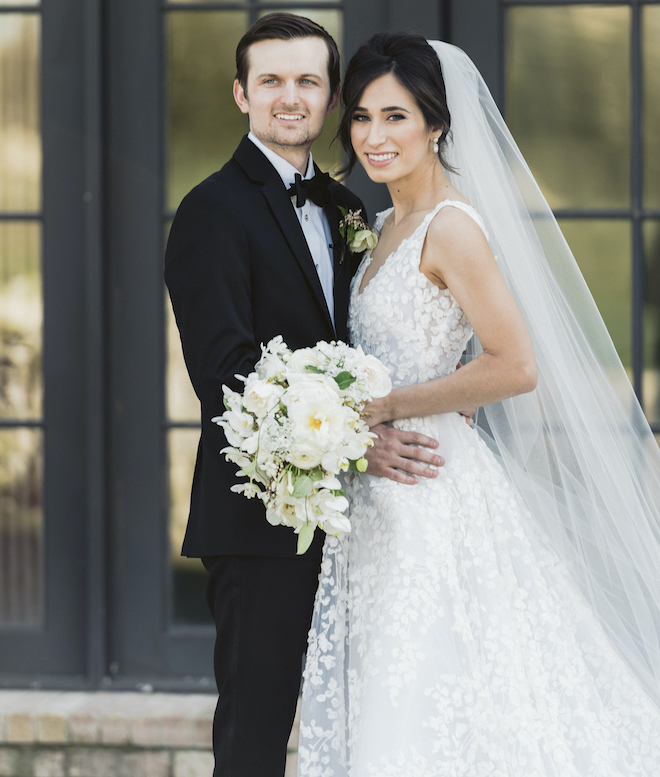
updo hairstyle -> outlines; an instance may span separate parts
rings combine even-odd
[[[342,172],[349,174],[356,162],[356,155],[350,140],[350,133],[353,115],[368,85],[377,78],[391,73],[405,89],[411,93],[420,109],[428,127],[442,131],[438,154],[440,163],[449,171],[456,172],[443,158],[450,130],[451,120],[447,105],[445,86],[440,63],[436,52],[421,35],[399,32],[382,32],[374,35],[361,45],[349,62],[341,94],[343,113],[337,135],[348,157],[348,162]]]

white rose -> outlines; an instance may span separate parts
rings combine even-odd
[[[349,250],[353,253],[360,253],[368,249],[373,249],[377,245],[378,237],[375,233],[370,230],[358,230],[348,245]]]
[[[308,366],[320,369],[327,365],[327,359],[315,349],[307,348],[302,348],[293,352],[286,365],[286,372],[287,376],[301,373],[306,375],[310,374],[306,369]]]
[[[262,418],[275,408],[284,392],[284,389],[278,385],[259,378],[257,374],[253,373],[247,378],[243,398],[243,402],[247,411],[257,416],[257,418]]]

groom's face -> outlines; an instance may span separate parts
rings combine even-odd
[[[320,135],[326,118],[336,107],[339,96],[339,89],[331,95],[328,67],[329,52],[324,40],[316,36],[290,40],[265,40],[252,44],[248,51],[249,66],[246,90],[236,81],[234,85],[234,96],[241,111],[249,116],[250,130],[267,146],[286,158],[286,150],[306,148]]]

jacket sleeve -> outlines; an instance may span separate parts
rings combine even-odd
[[[250,263],[247,237],[241,222],[235,213],[210,192],[198,187],[187,196],[179,207],[170,232],[165,259],[165,276],[182,342],[184,358],[195,391],[201,402],[212,412],[222,413],[222,385],[226,384],[235,390],[242,390],[242,385],[234,375],[246,375],[252,371],[260,355],[260,349],[255,341],[252,316]]]

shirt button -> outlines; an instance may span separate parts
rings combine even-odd
[[[305,214],[305,219],[307,222],[309,218],[308,214]]]

